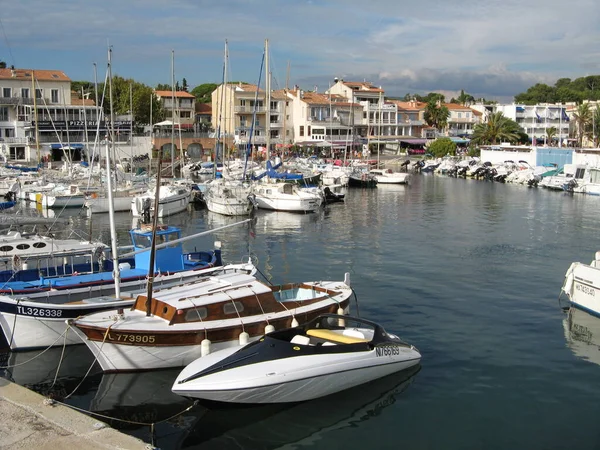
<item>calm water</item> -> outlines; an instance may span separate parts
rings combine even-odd
[[[145,423],[157,422],[153,444],[163,449],[380,448],[438,449],[523,448],[532,449],[599,448],[600,436],[596,423],[600,392],[596,384],[600,374],[600,354],[591,334],[600,321],[589,316],[572,318],[585,321],[586,339],[574,338],[557,300],[566,270],[572,261],[589,261],[600,246],[597,227],[600,198],[571,195],[518,186],[418,175],[411,186],[381,186],[374,190],[349,190],[346,203],[331,205],[319,214],[303,215],[259,212],[256,225],[230,228],[185,244],[186,249],[210,247],[215,239],[222,240],[225,259],[230,263],[253,256],[261,271],[274,283],[320,279],[340,279],[349,271],[358,298],[361,316],[377,321],[421,350],[423,358],[419,373],[404,373],[324,399],[290,406],[228,407],[200,404],[181,414],[191,403],[170,393],[170,386],[178,371],[101,376],[96,369],[80,384],[92,360],[84,347],[69,348],[55,383],[56,364],[62,349],[53,350],[24,365],[34,354],[7,355],[9,364],[20,364],[7,375],[20,383],[62,397],[77,389],[65,402],[110,416]],[[169,218],[168,223],[181,225],[187,235],[237,221],[197,210]],[[152,440],[148,426],[113,422],[114,426],[148,441]],[[95,218],[91,229],[108,241],[107,217]],[[117,216],[123,244],[132,219],[125,214]],[[89,219],[75,215],[72,226],[88,231]]]

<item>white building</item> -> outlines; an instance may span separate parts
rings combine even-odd
[[[100,140],[106,138],[108,131],[101,112],[92,99],[82,98],[79,94],[71,91],[71,80],[61,71],[55,70],[9,69],[0,69],[0,150],[7,159],[26,162],[38,162],[44,159],[59,161],[64,158],[76,161],[83,159],[88,142],[93,142],[98,134]],[[128,141],[130,137],[131,120],[126,121],[115,121],[115,140]]]
[[[513,104],[501,104],[495,105],[495,112],[502,112],[504,116],[517,122],[529,136],[537,144],[542,144],[553,145],[547,141],[547,130],[553,127],[557,130],[556,134],[555,143],[561,146],[565,146],[569,135],[569,119],[564,105],[550,104],[527,105],[511,103]]]

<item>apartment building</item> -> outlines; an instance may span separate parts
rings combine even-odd
[[[444,103],[450,113],[447,122],[446,135],[452,137],[461,137],[466,138],[471,135],[476,124],[481,123],[483,116],[482,112],[476,110],[464,105],[453,103]]]
[[[552,145],[547,142],[547,130],[553,127],[557,130],[554,144],[565,146],[569,135],[569,126],[570,120],[567,114],[567,107],[562,105],[549,104],[526,105],[513,103],[511,104],[497,104],[493,109],[497,112],[501,112],[504,116],[517,122],[535,143]]]
[[[174,122],[176,127],[185,130],[193,130],[196,119],[195,96],[185,91],[174,91],[155,90],[155,94],[164,108],[166,120]]]
[[[46,158],[58,161],[64,158],[77,161],[81,159],[86,141],[93,140],[98,131],[106,135],[107,130],[104,121],[98,122],[102,117],[93,100],[81,96],[71,91],[71,80],[63,71],[55,70],[19,69],[0,69],[0,149],[4,158],[20,161],[39,161]],[[131,122],[114,124],[128,133]]]

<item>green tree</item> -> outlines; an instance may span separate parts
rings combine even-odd
[[[424,115],[424,119],[428,125],[434,127],[439,131],[443,129],[447,126],[447,123],[450,113],[447,107],[439,104],[436,100],[430,100],[427,104],[425,108]]]
[[[553,142],[555,137],[556,137],[558,131],[556,127],[550,127],[546,129],[546,142],[548,145],[552,145]]]
[[[172,90],[172,86],[170,84],[166,84],[158,83],[155,89],[159,91],[170,91]]]
[[[132,90],[133,104],[133,114],[134,120],[138,126],[150,124],[150,112],[152,109],[152,121],[155,123],[164,119],[165,114],[161,104],[151,87],[133,80],[114,75],[112,79],[112,86],[115,115],[124,115],[129,113],[130,109],[130,85]],[[104,92],[102,84],[99,89],[100,97],[104,93],[103,107],[106,115],[110,114],[110,99],[108,89]],[[102,97],[100,99],[102,103]]]
[[[0,68],[5,69],[7,66],[6,62],[2,60],[0,60]]]
[[[593,111],[592,118],[592,125],[593,139],[594,147],[597,149],[600,143],[600,109],[596,106]]]
[[[495,112],[490,115],[485,123],[477,124],[474,128],[473,133],[470,141],[475,144],[496,144],[502,141],[515,142],[519,141],[520,137],[521,127],[514,121],[506,117],[500,112]]]
[[[211,103],[212,99],[211,100],[211,95],[214,90],[217,89],[218,85],[214,83],[207,83],[196,86],[192,89],[191,94],[195,96],[197,103]]]
[[[589,103],[583,103],[579,104],[575,113],[573,113],[575,120],[576,129],[578,142],[578,146],[581,147],[583,143],[583,139],[587,132],[588,128],[591,123],[592,119],[592,112]]]
[[[429,149],[430,153],[437,157],[442,157],[448,155],[454,156],[456,153],[456,145],[451,139],[446,137],[442,137],[437,139],[430,144]]]
[[[461,92],[456,101],[457,102],[464,106],[467,106],[475,102],[475,100],[473,96],[464,92],[461,88]]]
[[[182,91],[188,92],[188,84],[186,78],[183,78],[182,81],[182,88],[181,86]]]

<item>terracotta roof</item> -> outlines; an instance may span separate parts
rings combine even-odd
[[[210,103],[206,103],[208,104],[196,102],[195,105],[195,109],[196,113],[201,114],[212,114],[212,104]]]
[[[343,82],[345,85],[356,91],[366,91],[378,93],[380,92],[384,92],[384,90],[380,88],[378,88],[372,85],[372,83],[368,82]]]
[[[32,73],[34,74],[34,78],[39,81],[71,81],[64,72],[57,70],[45,70],[23,69],[13,69],[7,68],[5,69],[0,69],[0,79],[21,79],[19,80],[27,79],[31,80]]]
[[[412,110],[416,111],[425,109],[427,103],[424,102],[410,101],[388,100],[388,101],[397,105],[399,109],[406,110]]]
[[[287,97],[285,90],[281,89],[283,90],[276,90],[272,91],[271,96],[273,99],[277,99],[282,100],[286,99]]]
[[[239,83],[237,84],[232,84],[232,85],[236,90],[246,92],[251,92],[253,93],[257,91],[257,86],[252,84],[244,83]],[[265,92],[261,89],[258,91],[262,93]]]
[[[82,100],[80,94],[74,91],[71,91],[71,105],[82,106],[95,106],[95,103],[93,99],[86,98]]]
[[[172,91],[162,90],[156,90],[155,93],[158,97],[166,97],[164,98],[172,97],[173,93]],[[184,91],[175,91],[174,94],[175,97],[188,98],[195,98],[195,96],[194,95]]]

